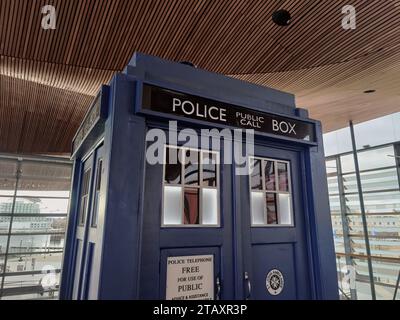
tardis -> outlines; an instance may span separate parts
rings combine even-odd
[[[60,299],[73,299],[245,300],[338,299],[337,274],[329,209],[321,124],[309,118],[307,111],[296,107],[293,95],[203,70],[187,63],[177,63],[142,54],[136,53],[123,72],[116,74],[109,84],[102,87],[87,113],[73,140],[72,155],[74,161],[73,180],[61,280]]]

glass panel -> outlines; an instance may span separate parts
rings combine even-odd
[[[46,265],[46,270],[49,270],[49,265],[52,269],[56,270],[61,268],[62,253],[47,253],[45,254],[20,254],[22,255],[17,254],[9,256],[7,263],[8,270],[7,272],[18,272],[37,271],[41,271]]]
[[[344,193],[356,193],[358,192],[358,188],[357,184],[356,175],[354,174],[347,174],[342,176],[343,180]]]
[[[214,153],[207,152],[203,152],[202,155],[202,163],[203,177],[203,181],[202,185],[205,186],[212,187],[216,187],[217,183],[216,181],[217,167],[217,155]]]
[[[83,180],[82,178],[81,193],[81,197],[79,213],[79,222],[82,226],[85,222],[86,212],[87,208],[88,194],[89,190],[90,176],[91,169],[89,167],[84,173]]]
[[[7,241],[8,236],[4,235],[0,235],[0,255],[6,253]]]
[[[5,255],[2,255],[0,250],[0,280],[1,282],[2,278],[1,274],[4,272],[5,266],[4,267],[5,261]],[[2,243],[3,242],[1,235],[0,238],[0,246],[2,246],[1,242]]]
[[[376,149],[365,151],[358,152],[358,159],[360,171],[378,168],[388,167],[392,166],[396,166],[396,163],[394,154],[394,150],[393,146]]]
[[[186,150],[185,152],[185,156],[184,177],[184,184],[187,185],[199,185],[199,153],[198,151],[190,150]]]
[[[9,233],[9,229],[11,217],[7,216],[2,216],[0,213],[0,235],[4,234],[8,234]]]
[[[353,154],[349,154],[340,157],[342,170],[343,173],[354,172],[355,172],[355,167]]]
[[[211,189],[205,188],[203,189],[202,190],[202,224],[207,225],[217,225],[218,223],[218,193],[217,189]]]
[[[279,208],[278,213],[279,211],[279,223],[283,225],[290,225],[292,224],[291,203],[291,198],[290,194],[279,194],[279,199],[278,204],[279,202]]]
[[[287,163],[278,162],[277,165],[279,181],[279,191],[284,191],[288,192],[289,191],[288,174],[288,167]]]
[[[337,170],[336,159],[332,159],[334,160],[330,160],[326,161],[326,168],[328,176],[330,174],[336,174],[337,172]]]
[[[261,166],[261,160],[256,159],[252,159],[251,164],[252,165],[251,169],[252,169],[250,178],[251,182],[251,189],[254,190],[262,190],[262,185]]]
[[[23,161],[21,167],[21,176],[18,187],[21,190],[70,190],[71,167],[70,165],[59,163],[40,162],[30,161]]]
[[[265,186],[266,190],[273,191],[277,190],[276,189],[276,184],[275,186],[276,181],[275,176],[274,162],[265,160],[264,162],[265,168],[264,166],[265,173],[264,171],[265,177]]]
[[[8,214],[12,213],[13,198],[11,197],[1,197],[0,195],[0,214],[3,213],[8,213]]]
[[[12,196],[14,193],[16,184],[17,162],[17,161],[5,159],[4,160],[0,160],[0,195],[5,195]],[[1,197],[0,200],[1,202]]]
[[[375,281],[377,299],[388,300],[392,300],[394,295],[395,289],[396,284],[400,268],[400,263],[394,263],[385,261],[381,261],[372,259],[372,264]],[[400,293],[398,293],[397,298],[398,300],[400,297]]]
[[[93,214],[92,218],[91,227],[97,227],[98,213],[99,208],[100,192],[102,174],[102,170],[103,162],[101,158],[98,161],[96,173],[96,183],[94,197],[94,201]]]
[[[67,214],[68,208],[69,199],[59,198],[40,198],[20,197],[16,198],[15,209],[15,214]]]
[[[60,235],[11,235],[10,240],[9,253],[25,253],[44,252],[59,251],[63,249],[64,243],[64,234]]]
[[[28,294],[32,294],[32,287],[36,287],[34,293],[37,293],[37,297],[40,297],[48,289],[44,289],[41,284],[42,280],[46,275],[40,273],[40,274],[25,275],[11,276],[5,277],[4,286],[4,295],[8,295],[8,292],[12,291],[13,293],[17,291],[19,295]],[[54,274],[55,280],[55,287],[59,287],[60,273]],[[15,289],[19,288],[19,290]]]
[[[394,192],[390,192],[368,193],[364,193],[364,197],[365,209],[367,213],[385,213],[400,212],[400,194],[399,190]]]
[[[261,192],[251,192],[251,208],[252,224],[255,225],[263,225],[265,224],[264,205],[264,194]]]
[[[361,178],[362,188],[363,186],[363,192],[370,191],[375,191],[393,189],[399,189],[399,183],[398,178],[397,171],[394,167],[393,169],[388,169],[376,171],[372,171],[366,172],[360,174]]]
[[[266,196],[267,219],[267,224],[278,224],[277,210],[276,199],[276,194],[272,193],[267,193]]]
[[[27,197],[42,197],[47,198],[45,197],[63,198],[67,198],[71,195],[69,190],[56,190],[58,191],[46,190],[43,191],[39,190],[40,191],[32,190],[18,190],[17,193],[18,196]]]
[[[327,177],[328,183],[328,190],[330,195],[334,194],[338,194],[339,192],[338,181],[337,176]]]
[[[358,193],[354,195],[345,195],[344,197],[346,209],[346,213],[356,214],[360,214],[361,212]]]
[[[181,163],[179,159],[179,149],[175,148],[168,148],[170,147],[166,148],[166,154],[165,175],[165,183],[172,184],[180,184],[181,182]]]
[[[14,233],[44,233],[42,232],[51,233],[64,233],[66,226],[66,217],[45,217],[47,216],[23,217],[18,216],[13,218],[12,231]]]
[[[334,240],[335,252],[339,253],[343,253],[345,252],[344,247],[344,241],[343,237],[336,234],[336,232],[334,232]]]
[[[330,196],[329,198],[329,202],[330,206],[331,214],[339,214],[341,213],[341,209],[339,196]]]
[[[182,224],[182,188],[174,186],[164,186],[164,210],[163,215],[164,219],[163,224],[166,225],[175,225]]]
[[[200,223],[199,218],[199,189],[195,188],[185,188],[184,193],[184,224],[186,225],[190,225],[194,224],[195,225]]]

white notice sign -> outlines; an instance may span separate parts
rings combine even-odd
[[[214,300],[214,268],[213,255],[199,255],[197,256],[188,256],[168,257],[167,262],[166,293],[166,300]]]

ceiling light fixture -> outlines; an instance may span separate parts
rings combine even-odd
[[[279,26],[287,26],[290,24],[291,20],[291,15],[287,10],[281,9],[276,11],[272,14],[272,18],[273,22]]]

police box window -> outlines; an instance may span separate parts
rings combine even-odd
[[[162,226],[169,227],[174,226],[219,226],[219,199],[218,172],[219,155],[217,152],[172,146],[166,146],[164,156],[163,197],[162,222]]]
[[[251,215],[251,222],[252,226],[293,225],[292,198],[290,176],[290,162],[254,157],[249,159],[251,164],[249,177],[250,181]]]

